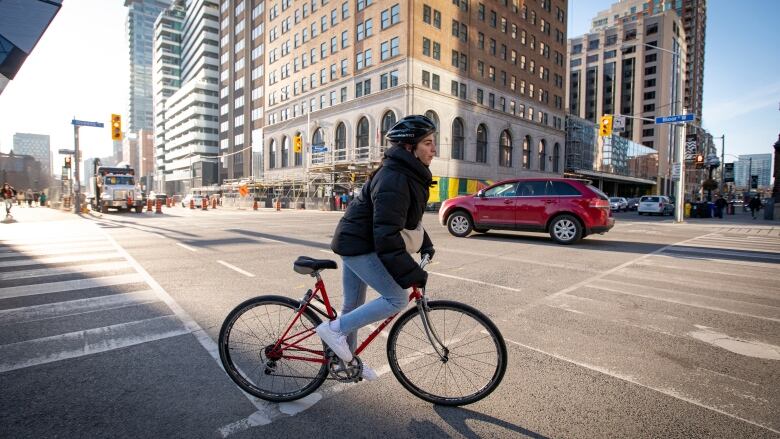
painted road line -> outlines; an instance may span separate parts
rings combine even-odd
[[[177,336],[189,333],[188,329],[174,316],[170,315],[143,320],[57,335],[38,339],[24,341],[0,346],[0,373],[53,362],[85,356]]]
[[[679,266],[656,263],[650,260],[646,260],[633,264],[638,267],[647,267],[660,268],[674,270],[682,270],[686,272],[685,274],[689,275],[692,269],[690,266]],[[755,275],[751,274],[732,273],[716,270],[708,270],[700,268],[695,268],[695,272],[734,277],[739,277],[749,279],[755,279]],[[627,267],[629,270],[635,267]]]
[[[15,244],[8,247],[0,247],[0,253],[13,252],[40,251],[54,249],[64,249],[101,246],[107,244],[106,240],[101,238],[96,238],[72,242],[60,242],[56,239],[46,243],[36,244]]]
[[[143,290],[134,292],[67,301],[12,309],[0,310],[0,325],[18,324],[87,313],[121,308],[160,301],[155,292],[151,290]]]
[[[38,265],[64,263],[89,261],[94,260],[107,261],[105,260],[120,258],[119,254],[112,251],[108,251],[100,253],[94,253],[71,255],[60,256],[36,259],[30,259],[7,261],[0,261],[0,267],[19,267],[31,265]]]
[[[441,254],[456,253],[485,258],[510,261],[542,266],[547,267],[560,268],[568,270],[589,272],[598,273],[599,271],[594,269],[588,268],[582,266],[559,264],[556,263],[504,255],[500,255],[462,250],[449,248],[441,249]]]
[[[248,277],[255,277],[255,275],[251,273],[246,271],[226,262],[221,260],[217,260],[218,263],[237,272],[242,274]]]
[[[55,282],[28,285],[0,288],[0,299],[44,294],[99,287],[103,287],[135,283],[143,282],[142,276],[135,273],[103,277]]]
[[[22,279],[47,276],[64,275],[76,273],[86,273],[106,271],[120,270],[129,268],[126,262],[121,261],[110,262],[82,265],[60,268],[50,268],[34,269],[10,272],[0,273],[0,281],[5,280]]]
[[[96,252],[112,250],[114,248],[108,243],[104,243],[104,244],[86,247],[83,246],[67,248],[57,248],[34,250],[29,250],[9,251],[0,253],[0,259],[24,257],[61,255],[72,254]]]
[[[430,271],[428,271],[428,274],[459,280],[472,283],[488,286],[493,288],[497,288],[515,292],[520,292],[523,290],[516,288],[514,288],[496,284],[481,281],[473,279],[467,278],[441,273]]]
[[[747,259],[763,259],[780,261],[780,255],[776,254],[772,254],[746,251],[743,252],[739,251],[732,251],[712,249],[703,249],[699,248],[676,245],[664,250],[667,253],[671,252],[678,253],[690,253],[739,257]]]
[[[643,298],[651,300],[670,303],[687,306],[694,308],[704,309],[712,311],[720,312],[769,321],[780,322],[780,318],[775,318],[746,313],[735,311],[729,309],[698,304],[667,298],[663,298],[656,296],[625,291],[625,289],[619,289],[596,285],[587,285],[583,288],[591,288],[626,295]]]
[[[678,262],[682,259],[689,258],[697,262],[707,262],[711,264],[722,264],[753,267],[771,269],[777,269],[777,263],[767,261],[763,262],[757,262],[742,260],[735,260],[719,258],[710,258],[703,255],[700,256],[691,254],[688,256],[683,255],[686,252],[672,252],[668,253],[659,253],[652,256],[656,258],[671,258]]]
[[[611,377],[664,395],[726,416],[733,419],[747,423],[780,435],[780,431],[774,429],[769,427],[724,411],[720,409],[681,395],[678,391],[671,389],[663,389],[644,384],[638,381],[634,378],[599,366],[593,365],[579,361],[553,353],[542,350],[504,337],[505,341],[516,346],[533,351],[546,356]]]
[[[192,252],[196,252],[198,251],[196,248],[189,246],[185,244],[179,243],[178,242],[175,244],[183,248]]]
[[[586,286],[592,282],[607,276],[637,262],[641,261],[658,254],[670,247],[694,241],[694,240],[709,236],[709,233],[698,237],[687,239],[658,249],[650,253],[645,254],[612,268],[581,281],[574,284],[550,295],[542,297],[527,304],[519,307],[519,311],[525,311],[538,304],[542,304],[546,301],[560,295],[569,293],[581,287]]]

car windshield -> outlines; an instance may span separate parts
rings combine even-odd
[[[104,183],[110,185],[134,185],[134,181],[133,177],[129,176],[104,176]]]
[[[642,197],[641,202],[659,202],[659,197]]]
[[[608,200],[611,202],[620,202],[621,200],[621,198],[616,197],[612,197]]]

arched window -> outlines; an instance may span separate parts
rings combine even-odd
[[[546,149],[546,141],[542,138],[539,143],[538,155],[539,161],[539,171],[545,171],[546,169],[547,152]]]
[[[358,159],[364,158],[368,158],[369,148],[369,123],[366,117],[362,117],[358,122],[356,132],[356,149],[355,154]]]
[[[503,130],[500,136],[499,143],[499,166],[510,167],[512,166],[512,142],[511,135],[508,130]]]
[[[459,118],[454,118],[452,126],[452,150],[451,155],[452,159],[460,160],[464,160],[465,150],[465,140],[464,133],[465,133],[463,121]]]
[[[315,131],[313,136],[311,145],[314,146],[324,146],[324,137],[322,128],[317,128]]]
[[[479,124],[477,131],[476,158],[477,163],[487,163],[487,140],[488,136],[487,129],[484,124]]]
[[[530,169],[531,163],[531,137],[527,135],[524,139],[523,144],[523,168]]]
[[[281,167],[284,168],[289,166],[290,143],[290,137],[286,136],[283,137],[282,146]]]
[[[339,123],[336,128],[335,143],[335,160],[346,160],[346,128],[344,123]]]
[[[269,154],[268,169],[272,169],[276,167],[277,144],[277,142],[273,139],[272,138],[270,145],[269,150]]]
[[[395,113],[392,111],[387,111],[383,116],[381,122],[381,137],[380,141],[382,146],[387,146],[387,142],[386,135],[389,130],[395,125],[397,121]]]
[[[304,147],[303,142],[302,135],[299,131],[298,133],[297,131],[296,136],[301,138],[301,149],[298,151],[294,151],[294,166],[302,166],[303,150]]]
[[[436,146],[435,152],[435,156],[438,157],[440,150],[438,140],[438,135],[440,128],[439,119],[436,113],[431,110],[425,111],[425,116],[432,120],[436,127],[437,132],[434,135],[434,142]]]
[[[560,144],[556,142],[554,145],[553,154],[552,161],[553,159],[552,171],[558,174],[559,170],[560,148]]]

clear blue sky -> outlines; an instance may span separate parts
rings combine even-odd
[[[10,151],[14,132],[28,132],[51,135],[52,151],[73,146],[72,117],[107,123],[111,113],[121,113],[126,123],[129,72],[124,23],[127,11],[122,0],[69,0],[64,2],[61,10],[14,80],[9,83],[0,97],[0,151]],[[780,131],[780,39],[777,32],[777,21],[780,16],[780,0],[708,0],[708,8],[704,94],[704,126],[715,136],[726,134],[726,154],[770,153]],[[569,0],[569,36],[576,36],[588,31],[591,19],[597,12],[608,8],[614,2],[605,0]],[[110,155],[112,146],[108,129],[83,128],[81,142],[85,157]],[[55,156],[55,170],[61,158]]]
[[[777,25],[780,14],[780,0],[753,0],[747,1],[723,0],[707,0],[707,17],[703,101],[703,126],[715,137],[726,135],[726,154],[771,153],[780,133],[780,38],[777,31]],[[589,31],[591,20],[596,13],[609,8],[616,1],[596,0],[569,0],[568,37],[575,37]],[[731,162],[735,158],[726,156],[726,162]]]

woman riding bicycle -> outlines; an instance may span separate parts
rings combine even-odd
[[[317,326],[317,333],[339,358],[346,362],[352,361],[359,328],[384,319],[401,311],[408,302],[406,290],[414,285],[424,288],[428,274],[415,262],[410,253],[433,256],[433,246],[421,223],[433,176],[428,168],[436,152],[435,138],[436,126],[429,118],[419,115],[403,117],[386,135],[392,146],[384,153],[382,164],[370,177],[358,196],[351,202],[336,229],[331,245],[332,250],[342,258],[344,301],[340,318]],[[377,291],[382,296],[365,304],[367,285]],[[376,373],[364,365],[363,377],[368,380],[377,379]]]

